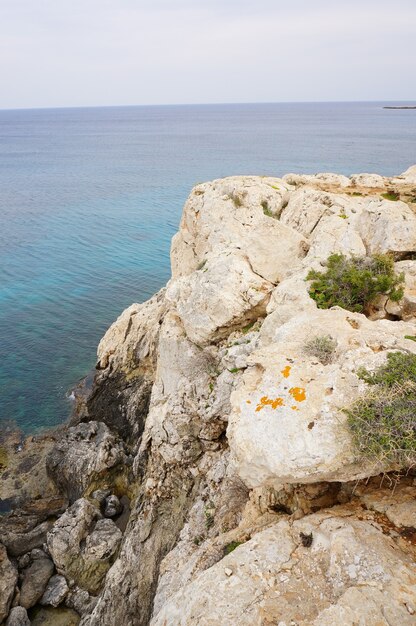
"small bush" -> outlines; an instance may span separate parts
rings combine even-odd
[[[314,356],[323,364],[326,365],[332,362],[336,348],[337,344],[336,340],[332,339],[329,335],[319,335],[311,338],[304,346],[304,352],[309,355]]]
[[[319,308],[326,309],[336,306],[355,312],[368,312],[369,306],[380,293],[386,295],[393,301],[399,301],[403,296],[403,288],[404,274],[396,275],[394,269],[394,262],[391,257],[384,255],[375,255],[371,257],[353,257],[349,260],[344,254],[331,254],[326,262],[326,272],[320,272],[312,269],[308,274],[306,280],[312,281],[308,294],[316,301]]]
[[[242,542],[236,541],[232,541],[224,547],[224,556],[228,555],[229,554],[235,550],[238,546],[242,544]]]
[[[392,201],[398,201],[400,198],[400,194],[394,191],[390,190],[385,193],[382,193],[381,195],[384,199]]]
[[[374,388],[360,398],[348,408],[344,409],[355,447],[360,454],[368,458],[381,462],[386,461],[398,463],[403,466],[410,466],[416,464],[416,355],[396,352],[388,354],[387,362],[372,373],[364,369],[359,370],[358,376]]]

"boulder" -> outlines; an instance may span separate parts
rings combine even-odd
[[[399,260],[407,253],[416,251],[416,215],[406,203],[400,201],[378,200],[370,200],[357,216],[356,221],[356,228],[365,245],[368,254],[391,253]]]
[[[117,550],[122,536],[121,532],[110,519],[103,519],[98,509],[86,499],[79,499],[62,515],[48,534],[47,542],[48,547],[59,573],[64,574],[67,579],[73,579],[77,585],[92,593],[96,593],[100,588]]]
[[[52,607],[43,607],[39,608],[36,608],[31,616],[31,626],[77,626],[80,622],[80,617],[76,612],[69,608],[61,607],[56,608]]]
[[[115,517],[121,513],[123,509],[123,507],[119,500],[117,496],[113,495],[109,495],[105,500],[104,516],[108,518]]]
[[[47,458],[47,470],[55,482],[68,496],[71,502],[80,497],[92,481],[111,468],[125,461],[124,447],[122,441],[110,432],[109,428],[101,422],[82,423],[68,429],[63,436],[56,444]]]
[[[25,608],[21,606],[17,606],[12,608],[10,612],[9,616],[6,622],[6,626],[31,626],[31,623],[28,617],[27,612]]]
[[[69,588],[66,579],[60,575],[56,575],[51,577],[46,588],[44,593],[40,601],[40,605],[50,605],[56,607],[62,603],[69,592]]]
[[[52,575],[54,570],[54,564],[46,555],[43,557],[35,559],[31,565],[22,572],[22,581],[19,601],[21,606],[28,609],[34,606],[40,599],[43,595],[47,586],[48,582]]]
[[[182,321],[186,334],[194,343],[203,345],[228,335],[235,327],[243,326],[264,314],[273,285],[253,271],[247,258],[236,252],[235,254],[225,254],[210,258],[202,269],[170,283],[167,289],[166,298],[176,309]]]
[[[0,623],[2,623],[8,615],[15,591],[18,575],[17,571],[8,558],[6,548],[0,543]]]

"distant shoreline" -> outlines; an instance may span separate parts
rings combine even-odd
[[[384,106],[383,109],[407,109],[414,110],[416,109],[416,105],[414,106]]]

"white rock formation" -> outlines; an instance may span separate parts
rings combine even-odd
[[[416,353],[415,293],[416,207],[412,200],[413,168],[399,177],[387,179],[367,174],[349,178],[330,174],[309,176],[289,175],[281,179],[262,177],[234,177],[196,186],[187,201],[179,231],[172,243],[172,278],[167,287],[147,303],[128,308],[108,331],[99,346],[99,368],[95,396],[103,391],[99,420],[110,425],[127,417],[135,454],[131,479],[136,481],[137,498],[118,554],[108,573],[100,566],[100,582],[106,574],[104,588],[94,609],[83,608],[82,626],[150,623],[157,626],[294,624],[298,626],[359,623],[368,626],[414,623],[416,607],[414,549],[402,539],[414,515],[415,489],[410,480],[390,501],[385,494],[361,493],[358,504],[354,492],[355,481],[396,469],[386,462],[377,464],[359,456],[353,447],[343,411],[366,387],[356,372],[362,366],[373,369],[384,362],[389,351]],[[333,251],[351,255],[392,253],[406,279],[405,297],[398,304],[383,300],[373,318],[341,309],[319,310],[309,295],[306,277],[310,268],[319,269]],[[104,521],[83,502],[82,506],[94,522],[85,526],[81,515],[71,513],[77,520],[58,520],[48,542],[52,555],[80,546],[94,558],[87,568],[89,577],[104,557],[93,537]],[[306,341],[317,335],[330,335],[337,344],[332,360],[325,365],[305,351]],[[78,560],[75,567],[78,587],[97,593],[81,575]],[[401,199],[388,201],[380,194],[392,189]],[[117,417],[107,422],[106,406]],[[89,404],[90,420],[99,405]],[[69,568],[62,560],[57,570]]]

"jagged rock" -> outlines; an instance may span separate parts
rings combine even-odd
[[[259,533],[210,568],[196,576],[194,580],[171,596],[151,621],[152,626],[198,626],[238,624],[248,625],[259,624],[295,623],[301,626],[331,624],[352,624],[355,619],[369,626],[384,624],[399,624],[410,626],[415,622],[406,607],[416,601],[414,565],[410,554],[398,551],[393,539],[384,535],[380,527],[374,524],[370,514],[365,521],[353,516],[348,507],[337,507],[329,511],[323,511],[294,522],[284,520]],[[229,577],[227,569],[233,573]]]
[[[92,417],[105,423],[125,440],[137,441],[143,432],[145,419],[147,415],[156,365],[155,356],[159,330],[159,326],[163,319],[166,308],[164,288],[146,303],[129,307],[114,323],[105,334],[98,347],[98,370],[93,390],[87,402],[88,412]]]
[[[66,579],[60,575],[56,575],[51,577],[49,581],[45,591],[40,601],[40,605],[50,605],[56,607],[60,605],[68,594],[69,588]]]
[[[59,572],[64,574],[67,579],[73,579],[77,585],[92,593],[96,593],[100,588],[116,552],[122,536],[121,532],[110,519],[101,519],[101,513],[87,499],[79,499],[61,516],[48,535],[47,541],[49,550]]]
[[[104,516],[110,518],[114,517],[120,514],[123,508],[118,498],[114,495],[109,495],[105,500]]]
[[[0,543],[0,623],[7,617],[14,594],[18,576],[17,571],[8,558],[6,550],[4,546]]]
[[[406,260],[395,263],[395,269],[397,274],[403,273],[405,278],[404,293],[403,299],[399,302],[393,302],[389,300],[385,303],[385,309],[387,313],[397,316],[404,320],[410,320],[416,316],[416,261],[412,260]]]
[[[27,609],[33,607],[40,599],[43,595],[47,586],[48,582],[52,575],[54,570],[54,564],[50,559],[45,556],[40,558],[35,559],[31,565],[21,573],[23,577],[20,593],[20,605]]]
[[[65,600],[66,606],[76,611],[79,615],[83,616],[92,612],[97,602],[98,598],[90,595],[86,590],[81,589],[77,587],[73,587],[75,588],[71,588]]]
[[[63,437],[57,443],[47,458],[47,465],[48,471],[57,485],[67,494],[70,501],[74,501],[82,495],[89,484],[101,474],[107,470],[125,461],[125,456],[123,444],[116,436],[111,433],[104,423],[91,421],[69,428]]]
[[[27,612],[25,608],[21,606],[18,606],[11,609],[9,616],[6,622],[6,626],[31,626],[31,623],[28,617]]]
[[[250,488],[268,484],[280,484],[289,482],[349,481],[393,469],[358,458],[352,447],[349,432],[344,426],[346,418],[341,409],[352,403],[365,388],[365,383],[359,380],[356,373],[359,367],[374,368],[386,358],[386,350],[392,349],[416,352],[416,344],[404,338],[416,330],[415,326],[404,322],[370,321],[362,314],[354,314],[335,307],[331,311],[319,310],[295,316],[285,324],[275,328],[274,334],[268,333],[262,345],[246,359],[249,366],[231,397],[232,407],[227,434],[233,458],[238,474]],[[336,356],[331,364],[323,365],[316,357],[305,354],[304,345],[321,328],[338,341]]]

